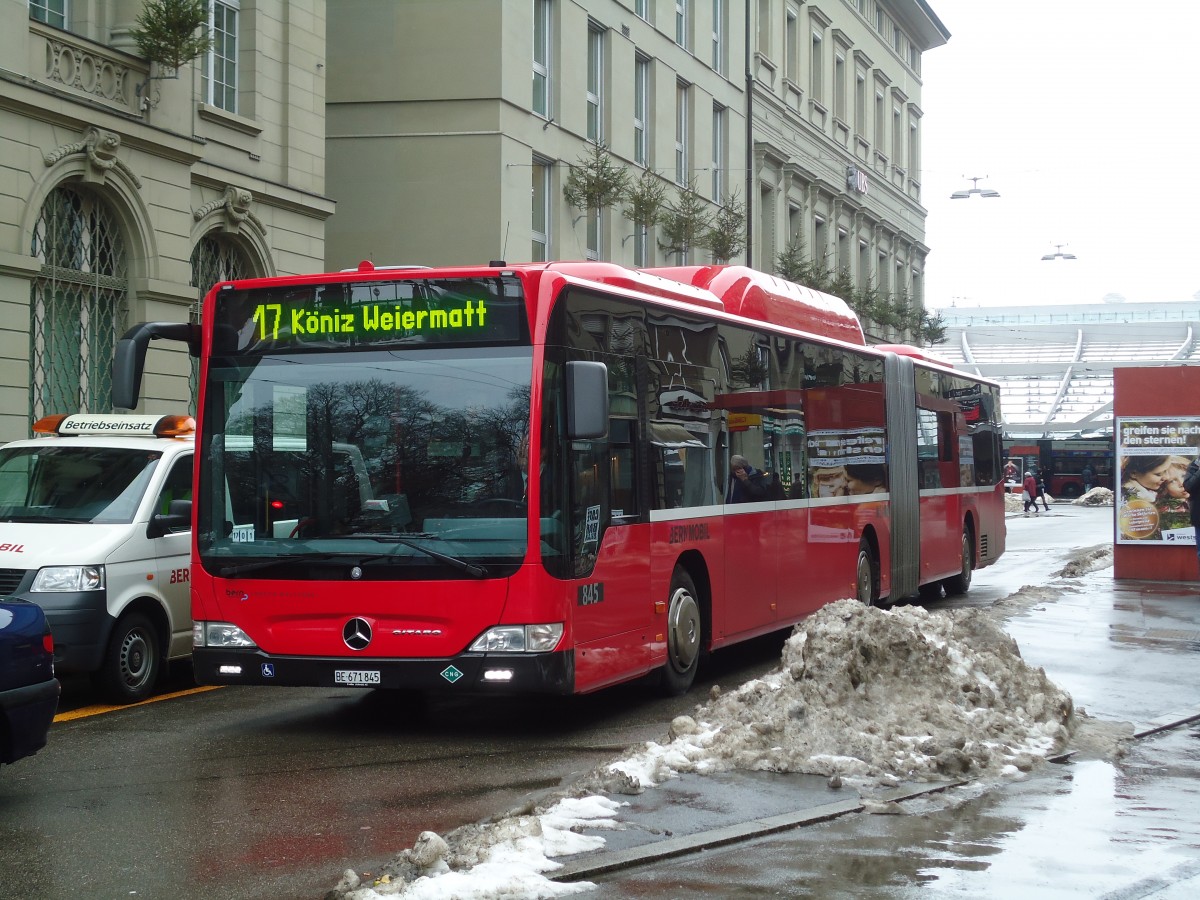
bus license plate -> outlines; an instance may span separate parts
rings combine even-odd
[[[334,675],[335,684],[357,686],[376,685],[380,684],[380,672],[376,670],[335,670]]]

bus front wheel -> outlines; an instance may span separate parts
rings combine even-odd
[[[687,571],[677,567],[672,578],[667,611],[667,659],[662,671],[661,681],[664,691],[670,695],[680,695],[687,692],[693,683],[699,663],[703,632],[700,608],[694,583]]]

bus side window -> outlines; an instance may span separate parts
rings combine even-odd
[[[622,524],[635,521],[640,513],[636,485],[635,461],[636,423],[631,419],[610,419],[609,430],[609,502],[614,524]]]

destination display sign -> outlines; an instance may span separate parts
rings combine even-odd
[[[512,276],[481,279],[422,279],[336,283],[222,291],[217,294],[213,344],[215,353],[254,354],[300,349],[381,348],[427,344],[450,345],[508,345],[527,342],[528,327],[521,281]]]

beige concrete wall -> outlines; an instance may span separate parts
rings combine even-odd
[[[702,192],[708,197],[712,98],[729,107],[730,169],[745,172],[742,20],[737,15],[728,32],[730,77],[708,67],[711,4],[695,3],[695,46],[689,51],[674,44],[674,4],[659,3],[652,23],[634,16],[632,0],[582,0],[554,3],[551,33],[551,114],[547,119],[532,113],[532,2],[410,0],[404,3],[376,3],[369,0],[329,0],[328,193],[338,204],[338,214],[327,223],[327,264],[334,269],[363,259],[433,265],[484,262],[502,256],[513,262],[529,259],[532,229],[531,178],[534,155],[553,162],[550,256],[575,260],[585,255],[586,222],[561,197],[570,167],[586,153],[586,67],[589,20],[604,28],[604,143],[633,176],[641,171],[632,164],[634,55],[639,51],[654,58],[651,168],[673,182],[675,80],[683,77],[695,86],[692,154]],[[601,257],[632,265],[633,242],[621,243],[633,228],[616,209],[605,211]],[[730,180],[745,194],[741,176]]]

